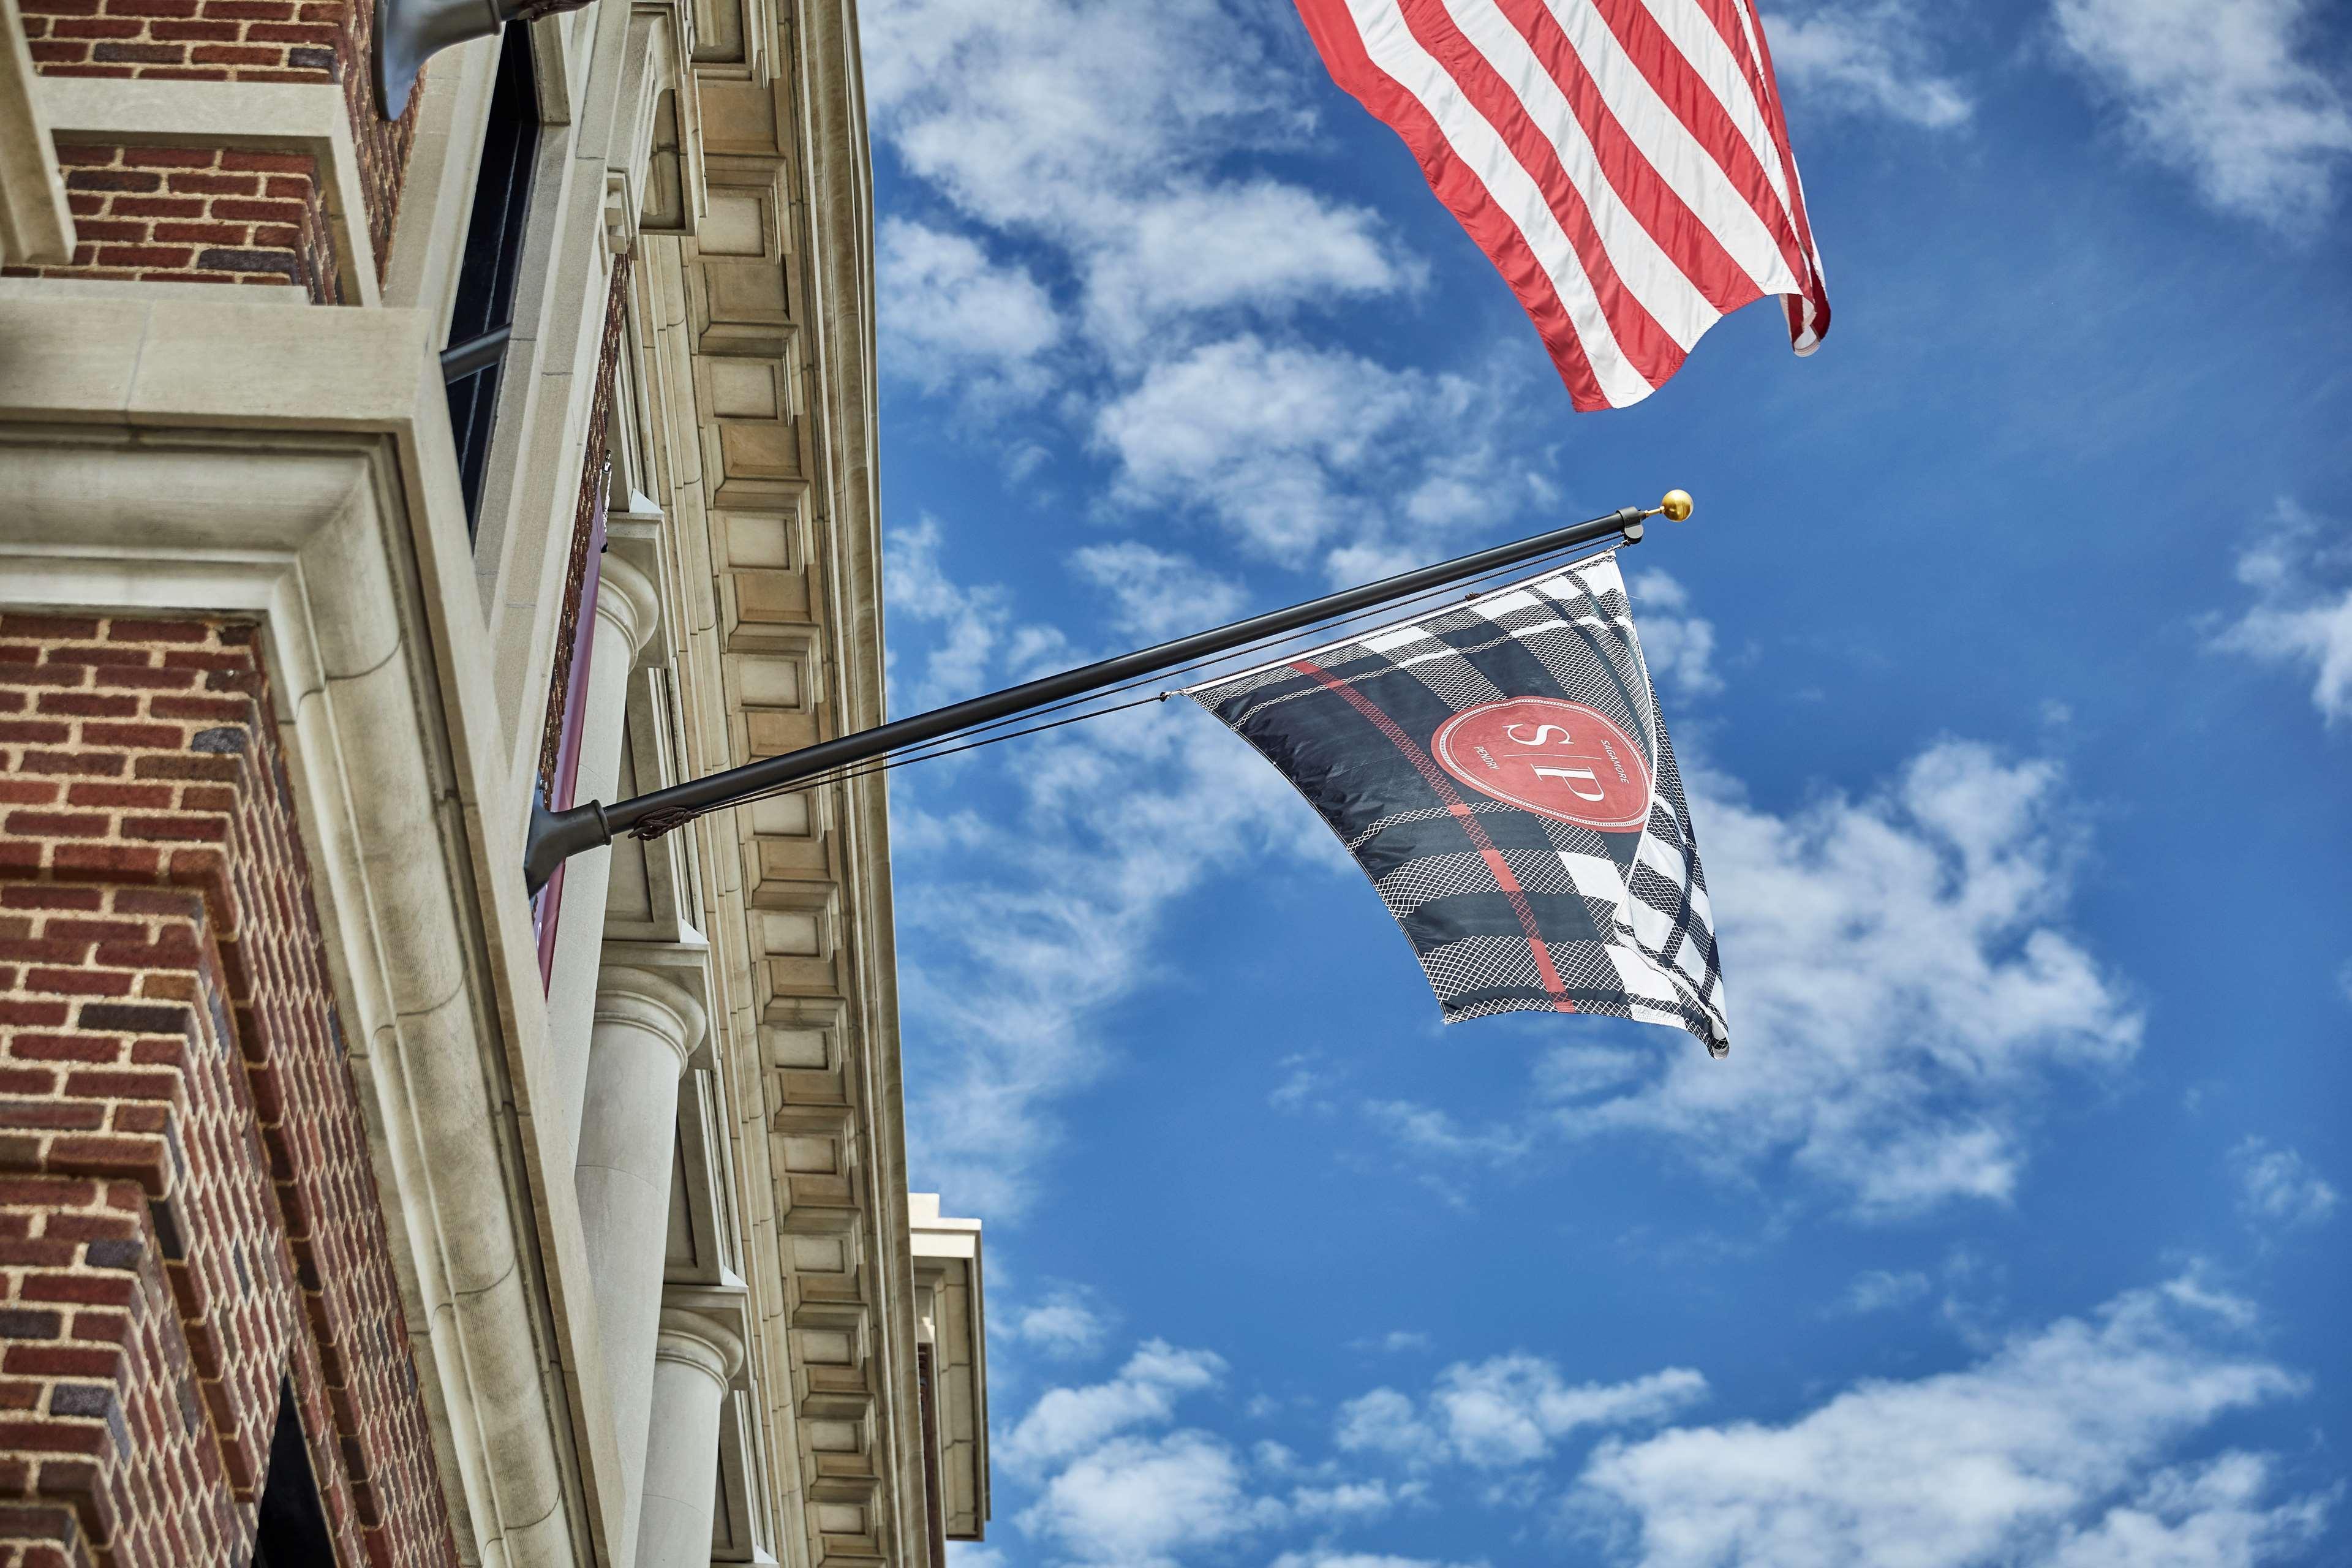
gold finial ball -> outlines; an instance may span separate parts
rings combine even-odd
[[[1685,520],[1691,515],[1694,504],[1692,496],[1685,490],[1675,489],[1666,492],[1662,499],[1661,510],[1668,519],[1678,521]]]

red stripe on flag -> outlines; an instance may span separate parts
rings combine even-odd
[[[1804,244],[1767,170],[1715,92],[1644,5],[1612,5],[1600,12],[1609,29],[1677,120],[1694,135],[1773,235],[1793,276],[1801,281],[1812,276]],[[1746,61],[1746,48],[1727,42],[1736,60]]]
[[[1314,679],[1343,698],[1398,748],[1446,805],[1483,858],[1520,922],[1541,980],[1556,1011],[1571,1014],[1577,1010],[1567,994],[1523,890],[1473,811],[1433,760],[1385,712],[1341,679],[1309,660],[1294,661],[1289,667]]]
[[[1699,216],[1665,181],[1603,100],[1600,89],[1549,8],[1539,0],[1494,0],[1497,6],[1559,87],[1593,145],[1605,178],[1622,202],[1719,313],[1728,313],[1760,297],[1760,288],[1724,248]]]
[[[1691,342],[1716,320],[1769,292],[1787,292],[1792,345],[1809,353],[1829,322],[1825,286],[1754,0],[1475,0],[1517,34],[1559,96],[1526,87],[1529,62],[1516,44],[1490,33],[1486,13],[1457,23],[1449,0],[1295,0],[1333,79],[1403,138],[1434,192],[1496,266],[1537,327],[1580,410],[1632,402],[1672,375]],[[1582,17],[1596,16],[1612,40],[1604,80],[1621,52],[1654,94],[1620,98],[1627,117],[1621,121],[1571,39],[1598,47],[1601,33],[1583,29]],[[1715,168],[1701,178],[1683,165],[1693,148]],[[1373,61],[1376,46],[1411,86]],[[1622,225],[1628,215],[1656,251]],[[1479,170],[1498,175],[1498,190],[1488,190]],[[1575,264],[1550,253],[1563,239]],[[1549,215],[1520,210],[1539,199]],[[1437,67],[1424,82],[1423,55]]]
[[[1461,163],[1433,120],[1412,95],[1370,60],[1345,0],[1297,0],[1298,9],[1333,80],[1405,141],[1433,190],[1501,273],[1545,342],[1577,409],[1589,412],[1611,407],[1555,287],[1517,226],[1500,208],[1473,172]]]
[[[1446,72],[1466,100],[1494,128],[1517,162],[1536,182],[1547,204],[1575,250],[1610,329],[1635,371],[1653,387],[1664,383],[1683,362],[1685,353],[1626,285],[1604,247],[1586,201],[1561,163],[1559,151],[1483,54],[1462,33],[1440,0],[1399,0],[1401,13],[1414,37]]]

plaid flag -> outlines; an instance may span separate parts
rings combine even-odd
[[[1342,839],[1411,941],[1450,1022],[1513,1009],[1594,1013],[1684,1027],[1721,1057],[1729,1044],[1710,909],[1686,804],[1612,551],[1457,605],[1187,690],[1282,772]]]

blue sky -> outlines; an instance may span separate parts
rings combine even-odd
[[[1723,1063],[1670,1030],[1520,1015],[1444,1028],[1401,934],[1307,808],[1208,716],[1178,702],[891,774],[913,1178],[988,1225],[995,1521],[961,1568],[1421,1568],[1468,1564],[2041,1565],[2341,1563],[2352,1545],[2352,1353],[2342,1332],[2352,1151],[2352,30],[2342,9],[2304,0],[1795,0],[1767,11],[1837,319],[1820,353],[1798,362],[1770,306],[1727,319],[1664,391],[1631,411],[1573,416],[1532,330],[1391,135],[1328,85],[1289,8],[1272,0],[866,0],[863,22],[877,167],[892,708],[918,708],[1686,486],[1699,514],[1625,553],[1717,901],[1735,1045]]]

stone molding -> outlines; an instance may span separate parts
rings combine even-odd
[[[743,1339],[730,1327],[705,1312],[665,1306],[661,1311],[656,1359],[691,1366],[704,1372],[722,1391],[743,1367],[746,1349]]]
[[[651,971],[607,964],[599,971],[593,1022],[632,1026],[663,1040],[676,1054],[681,1077],[705,1037],[706,1016],[702,1004],[680,987]]]
[[[608,549],[600,560],[596,616],[612,622],[631,650],[633,658],[646,653],[663,617],[658,585],[625,558]]]

